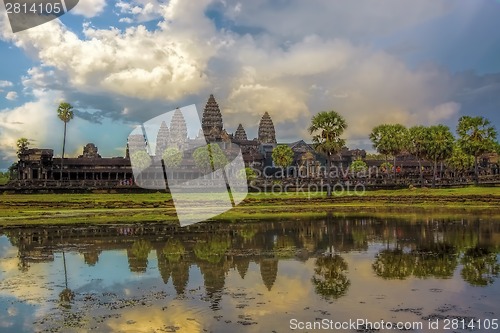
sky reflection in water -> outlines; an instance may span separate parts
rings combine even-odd
[[[91,329],[103,332],[149,332],[158,331],[201,332],[205,329],[217,332],[234,332],[289,331],[290,320],[311,321],[327,318],[339,321],[362,318],[374,321],[422,321],[438,318],[499,319],[500,297],[499,275],[500,221],[442,220],[412,221],[330,217],[323,220],[199,225],[183,229],[157,225],[112,225],[76,228],[58,227],[4,229],[0,235],[0,332],[62,331],[67,332],[84,332]]]

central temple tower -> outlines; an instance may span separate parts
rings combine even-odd
[[[210,142],[217,141],[222,141],[224,134],[222,117],[220,109],[212,93],[211,94],[204,109],[202,117],[202,129],[205,136],[206,140]]]

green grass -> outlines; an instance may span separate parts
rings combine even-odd
[[[240,221],[262,219],[293,219],[326,216],[327,213],[336,215],[393,217],[395,215],[408,218],[415,218],[425,216],[456,216],[471,215],[475,217],[500,217],[500,187],[484,188],[479,186],[453,189],[414,189],[367,191],[362,197],[351,193],[336,193],[330,198],[326,197],[326,193],[283,193],[279,194],[263,193],[258,194],[250,193],[243,203],[214,219],[223,221]],[[172,199],[169,194],[161,193],[127,194],[107,194],[103,193],[85,194],[5,194],[0,194],[0,226],[32,224],[101,223],[156,222],[176,223],[177,219]],[[199,207],[204,207],[203,201],[214,197],[210,194],[197,194],[191,199],[199,203]]]

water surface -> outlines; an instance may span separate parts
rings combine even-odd
[[[500,222],[492,220],[414,220],[329,217],[325,219],[235,224],[204,224],[181,228],[153,224],[58,227],[11,228],[0,230],[0,332],[11,332],[174,332],[289,332],[294,324],[320,322],[324,319],[340,322],[353,321],[422,323],[422,329],[416,326],[408,331],[429,332],[429,322],[439,322],[441,332],[446,320],[464,323],[485,323],[500,319],[500,285],[499,278]],[[334,331],[375,331],[359,326]],[[471,331],[460,327],[454,331]]]

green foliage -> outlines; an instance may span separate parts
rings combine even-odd
[[[474,160],[473,156],[465,153],[458,144],[455,144],[451,155],[446,161],[447,166],[456,172],[461,173],[467,172],[473,168],[474,164]]]
[[[67,127],[67,123],[71,120],[72,120],[74,116],[73,107],[71,104],[65,102],[61,102],[58,107],[57,111],[58,117],[60,120],[64,122],[64,133],[63,140],[62,157],[64,160],[66,139]],[[61,169],[62,167],[62,162],[63,160],[61,160]]]
[[[228,162],[228,160],[226,156],[218,144],[213,143],[196,149],[193,154],[194,161],[197,167],[207,172],[223,168]]]
[[[390,172],[393,168],[393,164],[392,164],[389,162],[385,162],[380,165],[380,167],[381,171],[389,173],[387,172]]]
[[[133,167],[141,171],[147,168],[151,165],[151,158],[146,151],[140,150],[135,152],[130,156]]]
[[[347,263],[340,255],[334,255],[332,256],[320,257],[316,259],[314,274],[312,278],[312,282],[315,288],[316,293],[328,300],[332,299],[336,299],[346,294],[347,291],[350,285],[350,281],[346,275],[348,267]]]
[[[74,118],[73,106],[70,104],[66,102],[61,102],[59,105],[57,110],[58,118],[65,123],[67,123]]]
[[[436,125],[428,128],[428,138],[425,145],[425,156],[427,160],[441,162],[451,157],[452,155],[454,144],[454,137],[450,130],[447,126],[441,125]]]
[[[290,166],[293,162],[294,154],[293,150],[288,146],[286,145],[279,145],[273,149],[272,156],[275,165],[281,167],[285,169]]]
[[[193,249],[195,254],[198,259],[205,260],[211,263],[218,263],[222,258],[230,246],[230,241],[228,237],[220,235],[216,235],[206,242],[200,241],[196,243]]]
[[[163,153],[162,158],[167,168],[173,168],[177,167],[181,164],[183,157],[183,156],[182,152],[178,149],[174,147],[171,147],[166,149]]]
[[[457,133],[459,136],[458,144],[465,153],[477,157],[488,152],[492,152],[495,150],[497,143],[496,141],[497,133],[495,129],[491,124],[489,120],[483,117],[478,117],[462,116],[459,120],[457,128]]]
[[[407,148],[408,152],[419,159],[425,158],[429,133],[429,129],[424,126],[416,126],[409,128],[408,133]]]
[[[168,240],[162,251],[165,256],[169,261],[170,262],[179,262],[179,261],[185,253],[186,251],[184,246],[180,240],[178,239],[173,238]]]
[[[466,251],[462,259],[463,268],[461,272],[462,278],[473,286],[486,286],[492,284],[497,276],[498,278],[500,271],[500,266],[497,260],[497,254],[494,252],[484,248],[475,247]]]
[[[312,139],[315,149],[319,152],[326,155],[330,162],[331,155],[338,154],[345,145],[345,140],[340,138],[347,126],[347,122],[341,115],[334,111],[324,111],[317,114],[312,118],[310,127],[308,128],[310,134],[314,134]]]
[[[4,185],[8,183],[10,179],[10,175],[9,172],[0,172],[0,185]]]
[[[373,143],[373,147],[381,154],[385,155],[386,157],[390,155],[395,156],[399,155],[407,146],[406,142],[408,137],[407,130],[403,125],[399,124],[382,124],[374,128],[370,134],[370,139]]]
[[[411,254],[403,252],[402,250],[398,249],[391,250],[387,249],[382,251],[378,255],[377,253],[376,259],[372,266],[375,273],[379,276],[385,279],[405,279],[412,274],[413,266],[413,259]]]
[[[131,249],[131,253],[138,259],[141,259],[146,260],[148,257],[149,253],[152,249],[152,247],[151,243],[147,240],[146,240],[141,239],[134,242]]]
[[[17,149],[17,155],[19,159],[21,155],[28,150],[31,143],[28,138],[23,137],[21,138],[19,138],[16,143]]]
[[[254,169],[249,167],[244,168],[246,169],[240,170],[239,171],[237,177],[240,179],[244,179],[245,176],[248,181],[249,181],[253,180],[258,177]]]
[[[368,168],[368,165],[363,160],[359,159],[353,161],[350,166],[349,169],[356,173],[362,172],[366,172]]]

